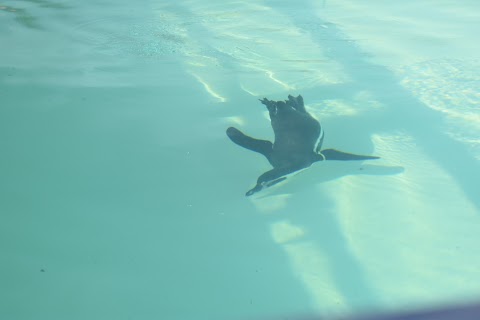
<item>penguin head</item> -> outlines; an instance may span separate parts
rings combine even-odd
[[[258,178],[256,186],[248,191],[247,190],[246,196],[250,196],[266,188],[270,187],[287,179],[287,177],[283,176],[272,179],[264,174],[265,175],[262,175]]]

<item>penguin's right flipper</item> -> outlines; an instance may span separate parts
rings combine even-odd
[[[254,151],[260,153],[266,157],[269,158],[272,151],[273,145],[270,141],[257,139],[248,136],[244,134],[239,130],[233,127],[229,127],[226,131],[227,136],[236,144],[249,150]]]
[[[324,156],[325,160],[338,160],[342,161],[359,160],[368,160],[379,159],[379,157],[374,156],[358,155],[344,152],[333,149],[326,149],[319,152]]]

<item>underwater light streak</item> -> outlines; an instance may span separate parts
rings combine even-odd
[[[328,275],[331,271],[328,259],[322,252],[321,248],[317,247],[314,243],[305,239],[307,232],[304,228],[295,225],[287,220],[275,222],[271,224],[271,235],[274,241],[284,249],[290,261],[293,271],[309,292],[311,296],[313,307],[319,311],[328,312],[328,309],[341,309],[348,310],[346,302],[336,285]]]
[[[209,84],[205,81],[199,76],[193,73],[191,73],[204,87],[207,92],[213,97],[220,101],[221,102],[226,102],[227,100],[227,99],[223,97],[212,89]]]
[[[248,90],[249,89],[245,88],[243,84],[240,84],[241,89],[248,93],[249,94],[255,97],[259,95],[259,94],[253,92]]]
[[[284,87],[285,89],[290,90],[294,90],[295,88],[289,85],[274,77],[274,73],[272,71],[266,70],[265,71],[270,79]]]

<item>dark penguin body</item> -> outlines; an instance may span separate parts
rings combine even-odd
[[[300,95],[296,97],[289,95],[286,101],[272,101],[265,98],[260,100],[268,109],[275,138],[274,143],[266,140],[255,139],[244,134],[236,128],[230,127],[226,132],[229,138],[235,143],[247,149],[263,154],[274,168],[264,173],[258,178],[256,186],[245,194],[249,196],[265,188],[278,183],[286,179],[288,175],[309,167],[315,162],[326,160],[359,160],[378,159],[378,157],[351,154],[332,149],[321,150],[324,134],[319,122],[310,115],[305,109],[303,99]]]

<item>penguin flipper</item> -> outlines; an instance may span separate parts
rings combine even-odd
[[[380,157],[373,156],[359,155],[348,153],[333,149],[326,149],[319,152],[324,156],[325,160],[338,160],[342,161],[359,160],[368,160],[379,159]]]
[[[266,157],[269,158],[272,151],[273,145],[270,141],[257,139],[248,136],[244,134],[239,130],[233,127],[229,127],[226,131],[227,136],[236,144],[249,150],[260,153]]]

